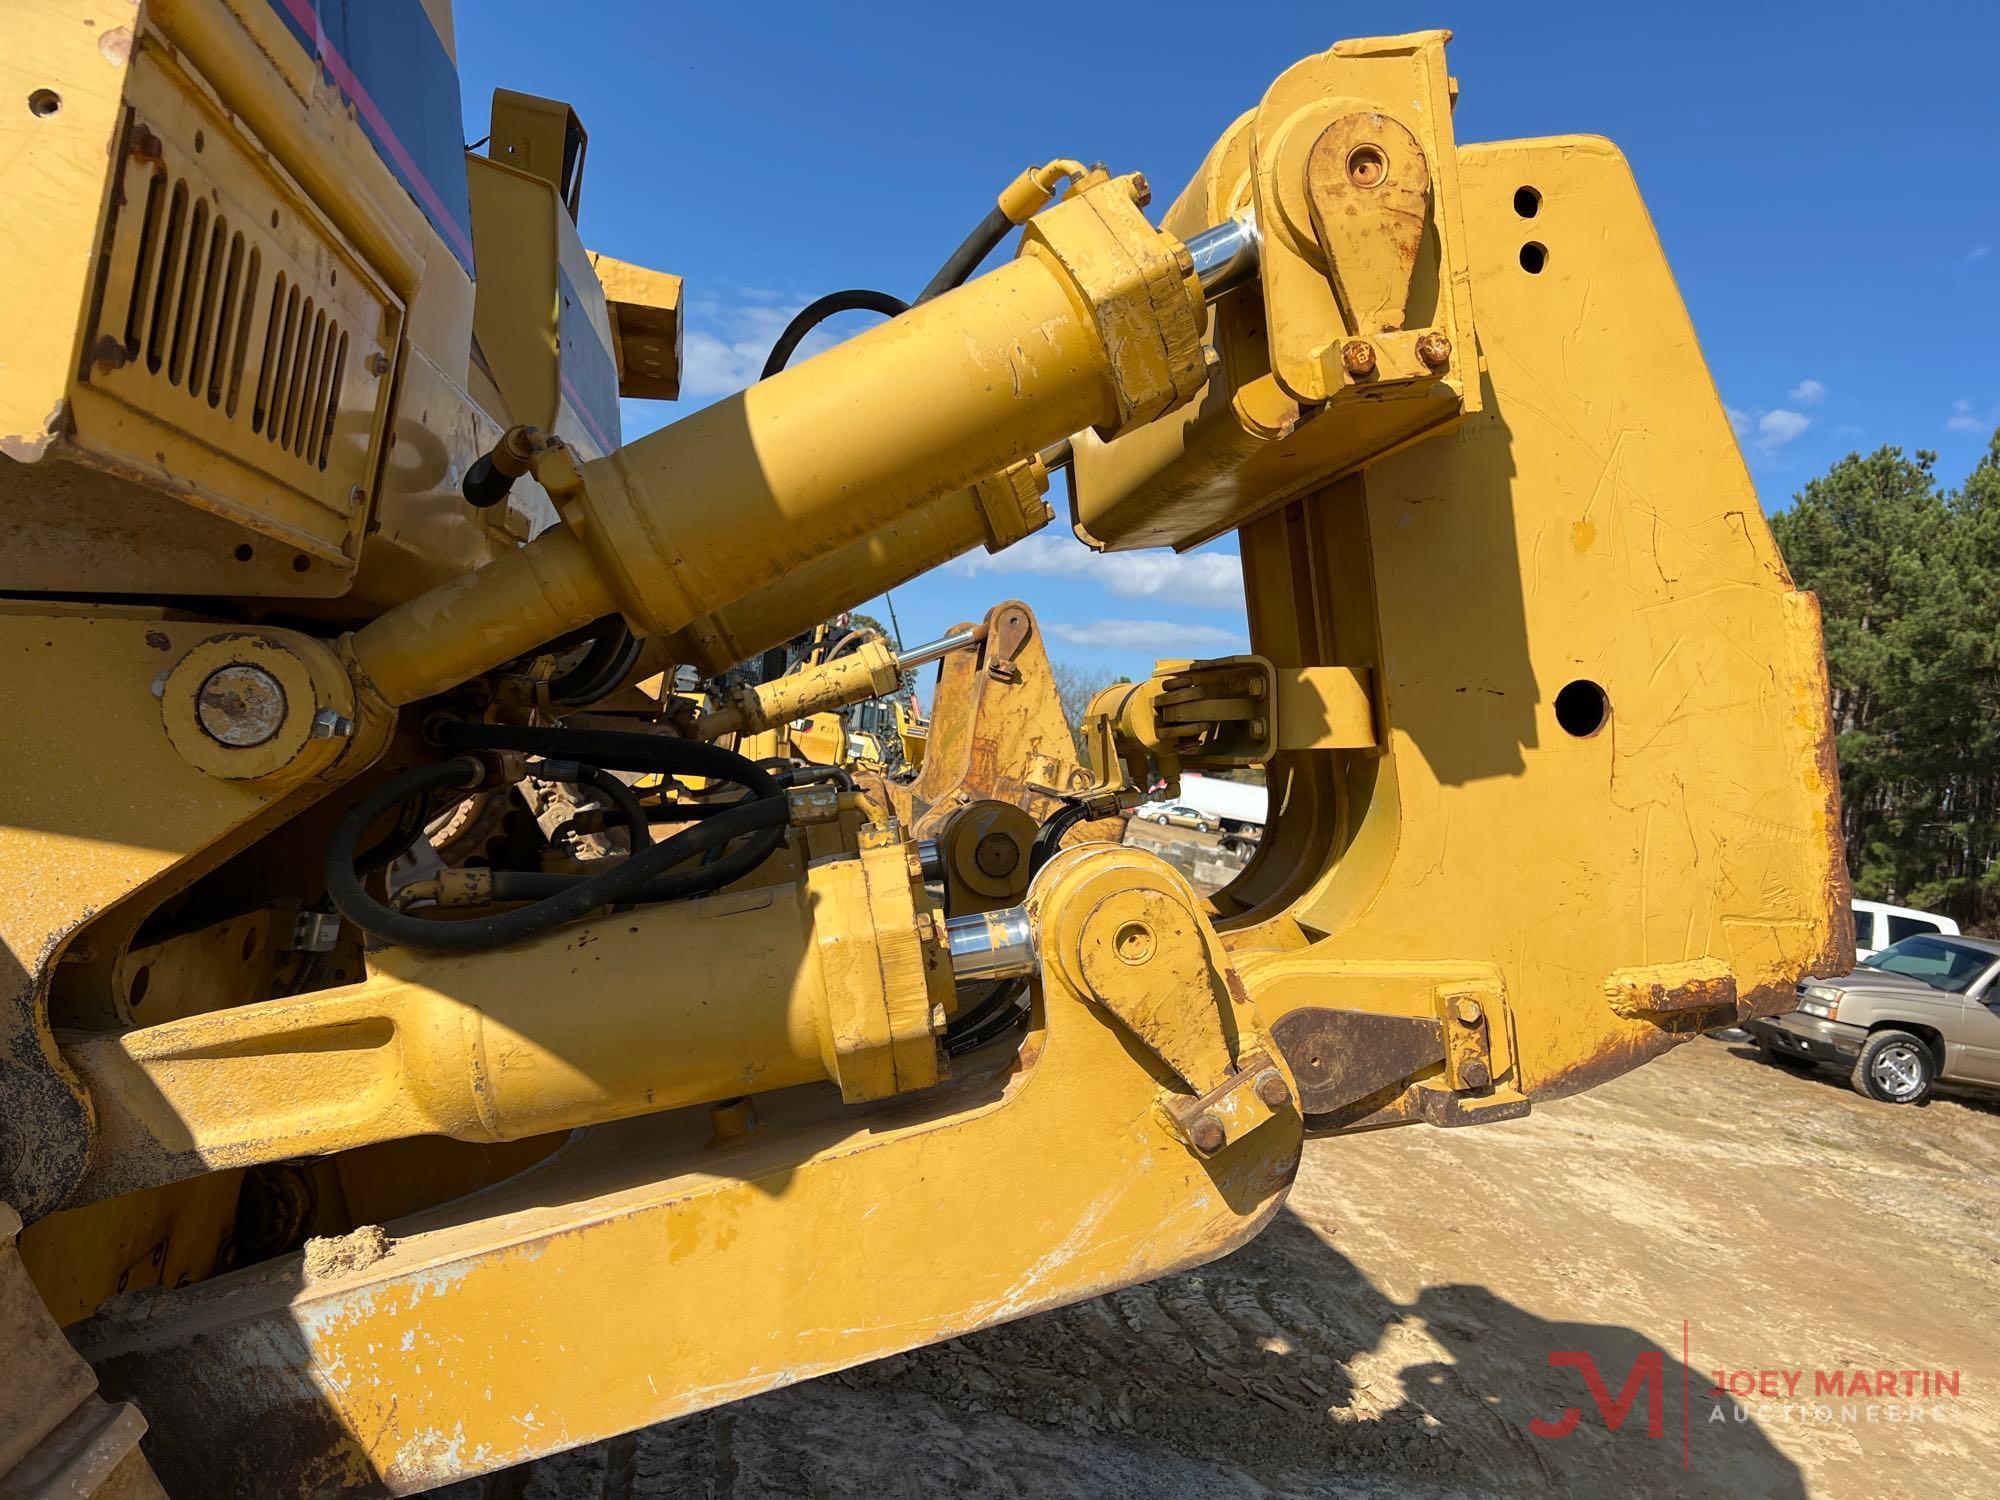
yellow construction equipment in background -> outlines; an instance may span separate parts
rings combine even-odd
[[[452,29],[442,0],[347,4],[331,29],[304,0],[25,0],[0,65],[0,185],[7,195],[0,374],[0,1283],[0,1490],[171,1493],[413,1492],[1200,1263],[1246,1241],[1279,1209],[1308,1133],[1501,1120],[1616,1075],[1703,1029],[1789,1005],[1797,979],[1850,950],[1817,608],[1786,577],[1627,166],[1595,137],[1459,145],[1442,32],[1343,43],[1296,64],[1232,125],[1156,225],[1145,180],[1061,158],[1023,173],[916,306],[630,445],[619,443],[618,399],[677,393],[679,281],[587,251],[577,232],[586,134],[566,104],[500,92],[483,155],[458,141]],[[1076,534],[1101,551],[1240,538],[1252,653],[1161,667],[1093,704],[1079,765],[1033,614],[1013,601],[913,652],[867,639],[784,677],[696,687],[931,566],[1041,528],[1052,468],[1070,468]],[[1276,816],[1245,871],[1213,899],[1116,834],[1116,813],[1186,769],[1263,766]],[[940,679],[916,779],[854,774],[848,745],[811,752],[792,727],[886,693],[933,660]],[[970,274],[1017,227],[1017,254]]]

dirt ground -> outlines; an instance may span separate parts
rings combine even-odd
[[[463,1495],[856,1496],[1475,1496],[1502,1495],[1901,1496],[1992,1493],[2000,1449],[2000,1356],[1993,1293],[2000,1264],[2000,1103],[1961,1094],[1902,1109],[1865,1102],[1830,1073],[1804,1077],[1759,1060],[1749,1047],[1704,1038],[1592,1094],[1539,1107],[1528,1119],[1453,1132],[1419,1127],[1311,1142],[1287,1209],[1256,1243],[1198,1271],[751,1400],[465,1487]],[[1813,1405],[1817,1371],[1957,1371],[1958,1395]],[[1590,1354],[1613,1406],[1632,1371],[1653,1369],[1620,1431],[1609,1431],[1578,1367],[1550,1363],[1565,1350]],[[1798,1396],[1736,1403],[1711,1397],[1717,1371],[1801,1372]],[[1558,1420],[1567,1406],[1581,1413],[1568,1437],[1536,1437],[1529,1422]],[[1650,1388],[1661,1391],[1661,1437],[1648,1436]]]

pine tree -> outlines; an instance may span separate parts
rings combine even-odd
[[[1935,454],[1920,449],[1912,459],[1893,447],[1845,458],[1803,488],[1792,508],[1772,520],[1796,582],[1820,596],[1842,785],[1843,835],[1856,894],[1946,912],[1969,928],[1992,926],[2000,916],[2000,566],[2000,433],[1960,490],[1945,494],[1934,479]]]

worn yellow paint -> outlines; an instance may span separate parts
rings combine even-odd
[[[1386,1005],[1344,985],[1337,1001],[1290,976],[1366,965],[1495,964],[1504,983],[1511,1084],[1539,1097],[1585,1088],[1724,1018],[1789,1005],[1797,978],[1845,956],[1845,887],[1816,605],[1788,579],[1625,161],[1601,139],[1572,138],[1462,148],[1459,167],[1490,400],[1449,438],[1413,446],[1244,534],[1254,644],[1279,661],[1374,661],[1385,755],[1281,758],[1271,769],[1274,804],[1290,802],[1243,881],[1222,896],[1229,941],[1250,987],[1271,1014],[1302,1004]],[[1557,722],[1556,697],[1572,681],[1598,685],[1609,708],[1602,726],[1580,737]],[[1349,560],[1301,594],[1293,572],[1264,563],[1302,544]],[[1518,252],[1529,239],[1547,247],[1545,270],[1527,273]],[[1515,212],[1520,187],[1540,193],[1532,220]]]
[[[1182,662],[1137,693],[1132,779],[1225,724],[1233,760],[1267,760],[1275,819],[1245,874],[1206,905],[1147,855],[1092,847],[1058,854],[1030,895],[1044,957],[1034,1027],[1020,1053],[943,1080],[934,1035],[953,995],[909,845],[967,797],[1000,796],[1042,817],[1083,780],[1031,615],[1002,605],[980,649],[946,660],[923,777],[895,795],[904,830],[860,833],[849,801],[744,886],[708,901],[603,917],[494,954],[372,953],[365,981],[120,1031],[113,977],[139,925],[173,893],[293,818],[327,791],[211,775],[176,750],[153,681],[219,628],[149,609],[0,605],[4,702],[22,748],[0,781],[0,931],[27,979],[6,1045],[67,1087],[46,1007],[58,958],[81,994],[63,1041],[97,1101],[88,1194],[431,1130],[486,1140],[589,1126],[519,1179],[396,1225],[387,1257],[309,1284],[286,1262],[82,1330],[108,1384],[144,1395],[159,1445],[268,1489],[263,1452],[214,1452],[218,1413],[244,1431],[309,1428],[282,1478],[426,1487],[1193,1264],[1238,1244],[1273,1212],[1297,1158],[1299,1118],[1255,1088],[1278,1016],[1306,1005],[1444,1020],[1466,1029],[1372,1121],[1488,1119],[1614,1074],[1718,1019],[1776,1005],[1845,943],[1836,798],[1814,603],[1786,578],[1627,168],[1600,140],[1455,145],[1440,34],[1347,44],[1291,70],[1222,140],[1157,232],[1139,218],[1135,182],[1098,176],[1036,218],[1014,263],[606,459],[544,446],[522,511],[433,525],[411,515],[458,509],[443,473],[493,441],[507,396],[464,365],[473,290],[284,41],[212,0],[163,0],[144,66],[263,141],[328,254],[372,277],[409,394],[392,430],[438,461],[378,507],[334,508],[289,604],[313,597],[318,563],[377,574],[344,607],[365,624],[340,657],[369,684],[364,745],[314,773],[345,778],[387,742],[393,711],[613,611],[665,642],[653,666],[720,667],[942,556],[1040,525],[1042,474],[1023,456],[1074,434],[1081,532],[1103,545],[1188,544],[1239,526],[1254,656],[1217,665],[1229,689],[1173,704]],[[1426,154],[1433,231],[1414,261],[1405,328],[1373,330],[1391,375],[1424,327],[1450,334],[1452,363],[1407,401],[1326,360],[1357,333],[1324,268],[1340,229],[1302,196],[1309,147],[1372,92]],[[1268,234],[1265,280],[1208,316],[1178,239],[1256,200]],[[71,172],[97,205],[52,216],[52,246],[96,235],[109,169],[50,137],[23,159]],[[81,324],[24,336],[23,380],[48,377]],[[99,50],[121,82],[81,85],[78,119],[109,123],[131,71]],[[757,1132],[712,1130],[703,1101],[756,1092]],[[1230,1143],[1204,1158],[1186,1110],[1213,1095]],[[1608,711],[1596,727],[1556,717],[1568,683]],[[66,1093],[68,1146],[93,1142],[85,1100]],[[246,492],[243,525],[278,526],[271,497]],[[217,505],[189,492],[175,524],[201,526]],[[73,36],[51,66],[87,64]]]
[[[85,1080],[97,1108],[100,1147],[74,1201],[87,1201],[212,1170],[336,1152],[423,1133],[477,1142],[516,1139],[830,1077],[853,1103],[926,1088],[944,1076],[936,1039],[952,999],[950,972],[937,931],[918,919],[923,884],[908,845],[894,842],[812,862],[798,885],[767,885],[566,926],[491,956],[387,950],[355,984],[213,1011],[139,1029],[70,1037],[64,1060]]]
[[[1087,425],[1110,431],[1184,401],[1200,384],[1201,290],[1185,272],[1186,252],[1139,217],[1130,180],[1114,179],[1046,211],[1016,261],[584,467],[581,488],[568,500],[578,524],[549,531],[512,556],[383,615],[353,637],[356,666],[391,704],[425,697],[615,609],[653,633],[670,634],[945,495],[988,476]]]
[[[883,641],[869,640],[835,660],[805,666],[763,684],[741,684],[720,708],[702,716],[696,727],[697,738],[716,739],[728,734],[758,734],[791,721],[862,702],[897,690],[902,678],[893,649]]]
[[[536,1173],[486,1196],[486,1220],[410,1228],[378,1262],[312,1285],[274,1274],[182,1294],[182,1312],[203,1318],[201,1350],[164,1326],[105,1318],[78,1333],[111,1392],[142,1384],[159,1441],[194,1440],[175,1408],[232,1407],[239,1418],[305,1401],[328,1411],[331,1449],[319,1458],[405,1493],[773,1388],[1205,1261],[1241,1243],[1273,1214],[1298,1161],[1299,1116],[1285,1107],[1206,1160],[1176,1139],[1157,1110],[1165,1075],[1134,1064],[1131,1036],[1050,971],[1035,1031],[1016,1066],[880,1112],[850,1109],[801,1090],[760,1099],[761,1132],[710,1147],[706,1122],[669,1116],[582,1138]],[[1269,1044],[1255,1011],[1234,1005],[1231,1020],[1245,1055]],[[226,1476],[236,1457],[209,1453],[209,1473]]]

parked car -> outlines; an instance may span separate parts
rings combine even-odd
[[[1858,959],[1863,959],[1908,937],[1931,934],[1957,935],[1961,929],[1953,919],[1941,915],[1863,899],[1852,901]]]
[[[1804,1068],[1830,1063],[1846,1070],[1854,1088],[1869,1099],[1903,1105],[1922,1101],[1939,1081],[2000,1089],[2000,943],[1954,935],[1911,936],[1879,950],[1843,978],[1809,980],[1800,986],[1799,1008],[1778,1017],[1753,1019],[1745,1024],[1759,1049],[1773,1061]]]
[[[1185,827],[1208,833],[1217,832],[1220,826],[1219,820],[1189,803],[1177,801],[1164,801],[1144,804],[1137,809],[1135,817],[1163,826],[1172,825]]]

